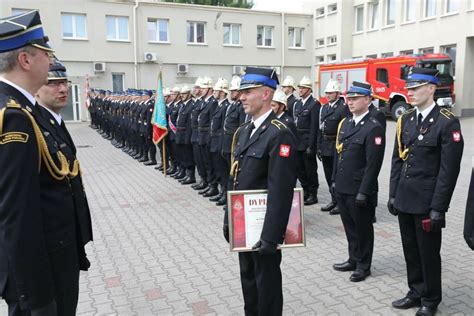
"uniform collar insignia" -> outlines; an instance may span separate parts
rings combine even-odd
[[[28,106],[26,106],[26,110],[29,112],[32,112],[32,109]]]
[[[54,123],[53,119],[50,119],[50,123],[53,125],[55,125],[55,121]]]

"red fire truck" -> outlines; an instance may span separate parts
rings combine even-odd
[[[405,81],[413,65],[417,67],[439,69],[439,74],[440,84],[436,90],[435,97],[436,102],[439,106],[450,107],[454,106],[454,79],[452,73],[452,60],[448,55],[440,54],[424,54],[422,55],[410,55],[384,58],[368,59],[357,59],[346,62],[332,63],[321,65],[319,69],[319,95],[324,98],[324,90],[330,78],[335,79],[340,83],[343,94],[345,93],[353,81],[364,81],[370,83],[373,89],[373,97],[378,103],[379,108],[387,114],[396,119],[408,109],[411,108],[405,87]]]

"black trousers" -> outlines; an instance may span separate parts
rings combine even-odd
[[[275,255],[259,255],[258,252],[239,252],[239,258],[241,282],[244,300],[244,307],[245,315],[282,315],[283,304],[282,283],[282,279],[280,267],[281,259],[281,251],[277,251]]]
[[[146,139],[146,146],[147,150],[149,153],[149,157],[152,162],[156,162],[156,152],[157,154],[156,145],[153,143],[152,136],[148,136]]]
[[[434,308],[438,306],[442,299],[441,276],[441,258],[440,253],[442,236],[441,232],[425,232],[422,228],[422,221],[428,217],[427,215],[417,215],[400,212],[398,216],[402,242],[407,269],[407,278],[409,289],[407,296],[414,299],[421,299],[422,305]]]
[[[56,306],[53,304],[33,311],[27,310],[20,310],[19,302],[15,301],[7,300],[9,316],[46,316],[55,315],[51,313],[56,308],[58,316],[72,316],[76,315],[76,310],[78,301],[79,285],[79,267],[77,249],[74,242],[70,245],[50,253],[49,256],[53,278],[55,295],[54,299]]]
[[[189,170],[194,170],[195,166],[195,164],[193,152],[193,148],[191,144],[181,144],[181,149],[182,161],[183,167],[184,167]]]
[[[225,175],[228,174],[227,167],[227,163],[224,157],[223,158],[220,152],[213,152],[209,154],[211,154],[212,164],[216,179],[216,182],[220,184],[223,188],[227,188],[227,184],[228,176]]]
[[[323,166],[326,181],[329,188],[331,188],[332,182],[332,180],[331,182],[334,165],[334,156],[322,156],[321,158]],[[331,193],[332,201],[336,202],[335,196]]]
[[[206,170],[204,166],[204,162],[202,158],[200,146],[196,143],[192,144],[194,160],[196,165],[197,170],[199,175],[202,180],[203,181],[207,182],[207,179]]]
[[[201,158],[206,172],[206,179],[209,184],[213,184],[213,185],[217,184],[214,170],[212,164],[210,149],[208,144],[203,144],[205,145],[199,145]]]
[[[310,193],[316,193],[319,187],[319,183],[317,169],[318,168],[315,155],[307,155],[305,151],[297,151],[297,176],[304,190]]]
[[[371,266],[374,243],[374,231],[372,222],[374,206],[370,203],[365,207],[360,207],[355,204],[355,195],[341,194],[336,192],[336,199],[340,212],[346,236],[348,242],[349,262],[356,264],[357,269],[370,270]]]

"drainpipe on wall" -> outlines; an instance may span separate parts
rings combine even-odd
[[[281,56],[280,79],[283,78],[284,74],[285,60],[285,48],[286,50],[285,41],[285,14],[283,11],[281,14],[281,34],[282,46],[281,44],[282,49]]]
[[[134,40],[133,44],[134,56],[134,85],[135,89],[138,89],[138,70],[137,51],[138,47],[137,42],[138,42],[137,37],[137,11],[139,4],[139,0],[135,0],[135,4],[133,8],[133,26]]]

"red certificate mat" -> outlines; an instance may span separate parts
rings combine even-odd
[[[249,190],[247,191],[228,191],[228,203],[227,207],[229,222],[230,246],[230,251],[252,251],[252,246],[259,240],[263,226],[266,210],[267,190]],[[295,190],[284,242],[279,248],[298,247],[305,247],[305,241],[303,200],[303,191],[300,187]]]

